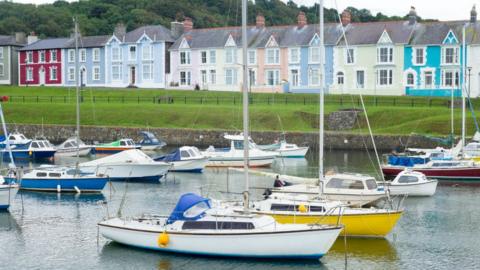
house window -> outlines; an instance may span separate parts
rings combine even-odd
[[[393,70],[391,69],[379,69],[377,73],[377,84],[381,86],[388,86],[393,84]]]
[[[191,85],[191,72],[189,71],[181,71],[180,74],[180,85]]]
[[[443,63],[446,64],[458,64],[459,62],[459,48],[455,47],[445,47],[447,48],[442,48],[443,50],[442,57],[443,55]]]
[[[209,55],[210,57],[210,64],[215,64],[216,62],[216,52],[215,50],[211,50]]]
[[[343,85],[344,83],[344,73],[342,72],[337,72],[336,76],[337,78],[337,84],[339,85]]]
[[[93,51],[93,61],[95,62],[99,62],[100,60],[100,49],[98,48],[94,48]]]
[[[291,86],[298,86],[299,84],[299,70],[297,69],[291,69],[290,72],[290,82]]]
[[[54,81],[57,80],[58,75],[57,71],[57,67],[51,67],[50,70],[50,80]]]
[[[45,51],[40,51],[39,54],[39,63],[45,63]]]
[[[81,49],[80,51],[79,49],[80,58],[80,62],[86,62],[86,49]]]
[[[423,48],[414,48],[414,64],[417,65],[424,65],[425,63],[425,49]]]
[[[236,70],[234,69],[226,69],[225,72],[225,84],[228,85],[235,85],[237,82],[237,77]]]
[[[252,69],[249,69],[249,78],[248,76],[249,82],[249,86],[256,85],[256,70]]]
[[[249,50],[248,53],[248,64],[251,65],[255,65],[256,63],[256,50]]]
[[[309,84],[312,85],[319,85],[320,83],[320,78],[319,69],[317,68],[311,68],[309,74]]]
[[[0,76],[4,76],[4,67],[3,63],[0,63]]]
[[[228,64],[235,64],[236,62],[236,49],[234,48],[227,48],[225,51],[225,62]]]
[[[74,81],[75,79],[75,68],[71,67],[69,67],[68,70],[68,80],[70,81]]]
[[[143,64],[142,67],[142,78],[145,80],[152,80],[153,78],[153,64],[149,63],[151,64]]]
[[[136,60],[137,56],[136,55],[136,46],[134,45],[130,46],[129,47],[129,60]]]
[[[310,63],[319,63],[320,61],[320,48],[318,47],[310,47],[309,49],[310,53],[310,57],[309,59]]]
[[[115,61],[120,61],[121,59],[121,51],[119,47],[113,47],[112,50],[112,60]]]
[[[100,80],[100,68],[101,67],[95,66],[93,68],[93,80],[96,81]]]
[[[27,68],[27,74],[26,78],[27,76],[26,80],[29,81],[33,81],[33,68]]]
[[[289,51],[289,62],[292,63],[299,63],[300,59],[300,49],[298,48],[290,48]]]
[[[26,62],[29,63],[33,63],[33,52],[29,51],[28,53],[27,51],[27,55]]]
[[[410,73],[407,73],[406,80],[406,86],[412,87],[415,86],[415,77],[413,73],[412,72],[408,72]]]
[[[75,50],[70,49],[69,51],[68,49],[68,62],[70,63],[74,63],[75,61]]]
[[[50,53],[51,57],[50,58],[50,62],[57,62],[57,51],[55,50],[51,50]]]
[[[357,88],[362,89],[365,87],[365,71],[363,70],[357,70],[356,73],[356,84]]]
[[[425,71],[424,74],[424,82],[425,88],[433,88],[433,71]]]
[[[377,49],[377,59],[378,63],[393,63],[393,48],[391,47],[382,47]]]
[[[203,64],[207,64],[207,51],[201,51],[201,63]]]
[[[210,70],[210,83],[212,84],[216,84],[216,70]]]
[[[204,85],[208,84],[207,77],[207,70],[201,70],[201,77],[202,85]]]
[[[351,48],[347,49],[345,51],[346,56],[345,54],[345,56],[347,65],[348,64],[355,64],[355,50]]]
[[[121,78],[121,66],[119,65],[112,65],[112,80],[120,80]]]
[[[279,70],[267,70],[266,73],[266,81],[268,86],[274,86],[279,84],[280,80],[279,81],[280,74]]]
[[[278,48],[270,48],[266,50],[266,64],[279,64],[280,62],[280,52]]]
[[[152,60],[153,58],[153,49],[152,45],[145,45],[142,49],[142,59],[145,60]]]
[[[458,71],[450,70],[446,70],[441,74],[443,75],[442,78],[443,86],[448,87],[458,87],[459,83],[459,73]]]
[[[184,51],[180,52],[180,64],[183,65],[189,65],[191,61],[190,60],[190,51]]]

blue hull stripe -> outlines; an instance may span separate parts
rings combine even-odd
[[[111,181],[120,181],[139,182],[160,182],[160,179],[164,176],[147,176],[145,177],[138,177],[128,178],[120,177],[110,178]]]
[[[82,191],[87,191],[91,192],[94,191],[99,192],[103,189],[106,184],[108,180],[107,178],[93,178],[71,179],[31,179],[25,178],[21,180],[20,187],[22,189],[37,190],[56,191],[59,184],[62,191],[70,191],[75,192],[75,186]],[[16,179],[9,178],[4,179],[8,182],[14,182]]]
[[[0,205],[0,210],[7,210],[8,209],[10,205],[6,204],[8,205]]]
[[[171,172],[178,172],[193,173],[202,173],[203,169],[204,168],[196,168],[198,169],[182,170],[168,170]]]

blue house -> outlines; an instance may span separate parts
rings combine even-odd
[[[429,23],[421,23],[417,24],[410,43],[404,47],[404,82],[406,95],[417,96],[439,96],[448,97],[452,95],[452,91],[455,97],[461,96],[461,92],[462,76],[461,71],[462,61],[462,28],[466,22],[433,22]]]
[[[104,47],[110,36],[88,36],[79,38],[78,44],[79,76],[79,84],[82,86],[105,86],[105,47]],[[75,78],[75,68],[76,70],[75,61],[76,56],[75,53],[75,40],[72,38],[68,45],[62,51],[64,56],[63,67],[64,72],[63,74],[64,78],[63,81],[65,86],[72,86],[76,85]]]
[[[173,44],[175,40],[169,29],[159,25],[153,25],[149,26],[144,26],[127,33],[124,26],[117,26],[116,30],[113,36],[106,42],[105,49],[106,59],[105,57],[106,71],[105,84],[114,87],[130,87],[153,88],[165,88],[166,76],[169,72],[169,61],[167,53],[168,48]]]

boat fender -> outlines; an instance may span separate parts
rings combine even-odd
[[[161,233],[158,238],[158,245],[161,247],[166,247],[168,245],[169,241],[169,235],[165,232],[167,231],[165,231]]]
[[[298,206],[298,211],[302,213],[306,213],[307,211],[307,207],[305,205],[301,204]]]

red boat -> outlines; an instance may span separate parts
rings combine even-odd
[[[442,180],[459,180],[480,181],[480,166],[478,166],[472,161],[458,161],[452,160],[450,161],[431,161],[426,164],[419,164],[412,167],[399,166],[395,165],[383,165],[382,168],[383,174],[387,177],[394,177],[406,168],[425,174],[429,178],[433,178]]]

